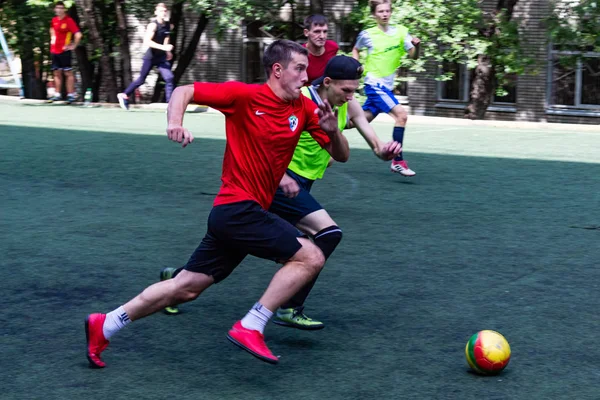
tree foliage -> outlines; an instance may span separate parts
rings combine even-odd
[[[410,33],[421,39],[420,58],[416,60],[404,59],[403,66],[414,72],[424,72],[438,80],[444,81],[452,78],[453,73],[444,71],[442,67],[444,62],[465,64],[468,69],[474,69],[479,63],[478,57],[483,54],[488,55],[496,68],[496,77],[500,83],[498,94],[502,95],[502,84],[508,83],[506,76],[512,74],[522,74],[531,61],[518,30],[518,23],[506,15],[506,8],[497,13],[490,13],[482,10],[479,0],[394,0],[393,5],[393,22],[407,26]],[[359,2],[359,22],[364,27],[374,26],[375,21],[371,16],[366,0]],[[426,69],[426,63],[433,60],[437,62],[438,70]]]
[[[511,76],[522,74],[533,61],[528,55],[527,46],[519,32],[519,21],[513,19],[512,14],[516,1],[498,1],[494,10],[490,12],[484,11],[479,0],[393,0],[393,22],[402,24],[408,27],[410,32],[421,39],[420,58],[416,60],[405,59],[402,65],[414,72],[421,72],[440,81],[452,79],[453,72],[443,70],[444,63],[457,63],[465,65],[468,69],[480,72],[486,67],[491,75],[492,80],[496,82],[495,91],[498,96],[506,95],[505,85],[509,84]],[[371,16],[367,0],[361,0],[352,17],[364,27],[372,26],[376,23]],[[484,89],[480,92],[490,100],[493,95],[493,90]],[[438,68],[427,68],[433,60]],[[474,87],[472,82],[472,97]]]
[[[555,1],[551,3],[552,11],[551,15],[545,20],[551,42],[554,48],[560,51],[572,52],[577,54],[573,54],[568,58],[572,60],[580,57],[584,52],[593,52],[600,53],[600,2],[593,0],[572,0],[568,1]]]

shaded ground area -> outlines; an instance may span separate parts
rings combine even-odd
[[[287,399],[451,399],[598,398],[598,321],[600,164],[560,161],[566,157],[594,161],[600,137],[591,133],[451,130],[416,125],[407,157],[419,176],[411,181],[389,173],[387,164],[377,161],[369,150],[353,149],[350,162],[330,168],[323,182],[315,184],[314,193],[345,232],[344,240],[330,260],[307,304],[307,313],[326,322],[328,328],[319,332],[299,332],[270,324],[266,332],[269,346],[283,358],[278,366],[264,364],[231,345],[224,336],[229,328],[258,299],[277,267],[269,262],[249,257],[227,281],[210,289],[199,300],[183,306],[184,314],[173,318],[162,314],[134,323],[115,337],[104,357],[109,367],[100,371],[87,368],[83,319],[88,312],[112,310],[155,281],[162,266],[183,264],[205,233],[205,221],[218,188],[224,140],[209,138],[223,136],[220,116],[188,115],[185,121],[197,130],[201,139],[185,151],[162,136],[165,115],[151,112],[124,113],[113,110],[10,106],[9,124],[0,125],[0,239],[3,305],[0,321],[2,398]],[[513,359],[503,375],[484,379],[468,372],[463,348],[470,335],[483,328],[501,331],[512,345]],[[383,138],[391,128],[382,124],[375,126]],[[508,142],[515,151],[496,154]],[[478,156],[464,156],[467,148]]]

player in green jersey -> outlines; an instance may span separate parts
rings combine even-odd
[[[407,28],[401,25],[390,26],[391,8],[391,0],[370,0],[370,6],[372,14],[377,22],[377,26],[361,31],[352,52],[354,58],[360,61],[360,50],[367,49],[367,54],[365,65],[366,73],[364,83],[364,89],[367,99],[363,107],[369,122],[381,112],[387,113],[393,117],[395,121],[393,133],[393,139],[402,144],[407,120],[407,112],[399,103],[393,93],[396,71],[400,64],[401,59],[406,55],[415,59],[418,55],[416,46],[420,43],[419,39],[410,35]],[[409,177],[416,175],[414,171],[410,169],[401,153],[392,161],[391,171]]]

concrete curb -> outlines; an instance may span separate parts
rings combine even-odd
[[[48,104],[47,100],[29,99],[23,99],[13,96],[0,95],[0,102],[5,102],[25,104]],[[151,103],[149,104],[134,104],[130,105],[130,109],[150,110],[167,111],[167,103]],[[200,113],[208,111],[209,107],[200,105],[191,104],[187,106],[186,112],[191,113]],[[119,103],[91,103],[90,106],[94,108],[120,108]],[[74,102],[70,105],[83,107],[84,103],[79,101],[78,102]],[[56,104],[68,104],[64,101],[56,102]]]
[[[466,126],[471,127],[475,126],[517,129],[546,130],[563,130],[600,133],[600,125],[569,124],[541,122],[507,121],[483,120],[472,120],[456,118],[438,117],[409,115],[408,124],[423,125],[458,126]],[[0,102],[9,102],[27,104],[46,104],[45,100],[24,99],[14,96],[10,96],[0,95]],[[167,103],[153,103],[149,104],[131,105],[130,109],[151,110],[156,110],[161,111],[167,109]],[[205,112],[211,114],[220,112],[210,107],[198,105],[189,105],[186,110],[187,113],[201,113]],[[373,122],[393,123],[393,118],[386,114],[380,114]],[[117,108],[120,106],[116,103],[92,103],[92,107],[111,108]],[[79,106],[83,106],[83,102],[76,102],[72,105]]]

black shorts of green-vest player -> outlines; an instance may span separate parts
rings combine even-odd
[[[270,212],[279,216],[293,225],[296,225],[305,217],[324,208],[320,204],[310,193],[314,180],[305,177],[288,168],[286,173],[297,182],[300,190],[296,196],[292,198],[286,196],[281,188],[278,188],[273,201],[269,209]],[[322,229],[312,236],[312,240],[322,251],[326,259],[331,255],[342,238],[342,230],[336,225],[332,225]],[[303,307],[305,301],[317,280],[317,276],[315,279],[306,285],[286,303],[280,308],[285,309],[298,309]]]

